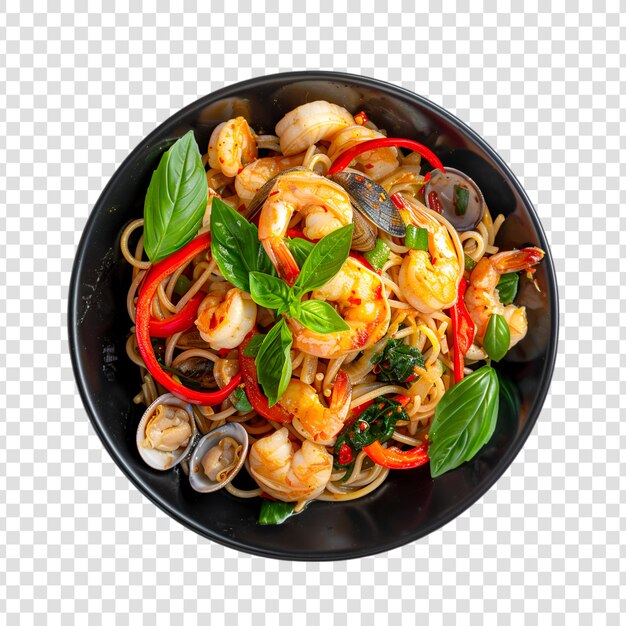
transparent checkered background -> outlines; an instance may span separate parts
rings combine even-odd
[[[305,3],[242,1],[185,2],[181,13],[169,14],[169,2],[121,3],[8,1],[10,12],[0,15],[0,257],[0,386],[0,610],[10,615],[6,623],[88,623],[167,623],[171,615],[214,624],[301,623],[377,624],[451,623],[490,624],[617,624],[624,609],[624,454],[626,431],[620,420],[624,383],[622,288],[626,280],[621,264],[626,251],[620,177],[626,178],[621,152],[625,147],[625,18],[607,11],[620,3],[568,3],[520,3],[464,1],[440,14],[440,3],[393,2],[309,0]],[[522,181],[538,209],[555,257],[561,300],[560,352],[551,390],[540,419],[523,452],[493,489],[461,517],[419,542],[373,558],[327,564],[278,562],[240,554],[200,538],[161,513],[127,481],[105,452],[88,421],[74,384],[65,329],[68,286],[75,248],[94,202],[120,162],[149,131],[183,106],[224,85],[270,72],[323,68],[360,73],[393,82],[431,98],[467,122],[499,152]]]

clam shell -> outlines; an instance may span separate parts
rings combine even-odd
[[[351,248],[357,251],[365,252],[375,248],[377,238],[375,230],[372,227],[367,219],[363,216],[358,208],[353,203],[353,220],[354,228]]]
[[[348,193],[355,207],[375,224],[380,229],[393,236],[403,237],[406,233],[406,229],[400,214],[384,188],[374,181],[361,174],[343,171],[327,177],[342,186]]]
[[[154,469],[162,471],[171,469],[177,465],[186,458],[194,445],[197,434],[197,430],[193,413],[193,409],[191,405],[169,393],[159,397],[146,409],[138,425],[136,437],[136,443],[139,454],[146,464]],[[189,414],[192,434],[187,445],[171,452],[166,452],[148,448],[144,448],[142,444],[145,439],[145,431],[148,421],[160,404],[166,404],[182,408]]]
[[[474,230],[482,220],[486,204],[482,193],[479,187],[471,178],[461,171],[446,166],[445,173],[440,170],[433,170],[430,179],[425,186],[425,198],[427,206],[432,209],[429,196],[433,190],[437,193],[441,206],[443,216],[448,220],[457,231],[462,232]],[[454,187],[457,183],[470,190],[468,206],[465,215],[457,215],[454,206]]]
[[[235,422],[230,422],[210,432],[199,440],[191,455],[189,471],[189,481],[192,488],[201,493],[208,493],[219,490],[231,482],[241,469],[244,464],[248,449],[248,434],[244,427]],[[206,453],[220,442],[225,437],[230,437],[241,443],[243,447],[239,461],[224,481],[220,482],[210,480],[206,475],[202,466],[201,462]]]

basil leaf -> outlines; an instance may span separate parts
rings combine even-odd
[[[374,354],[371,358],[371,362],[378,365],[377,380],[388,382],[396,382],[400,383],[411,382],[417,378],[416,368],[423,369],[425,364],[423,357],[419,349],[406,344],[400,339],[389,339],[382,352]]]
[[[194,237],[201,225],[208,199],[208,187],[206,177],[199,150],[191,130],[172,145],[162,157],[157,168],[153,173],[144,202],[144,247],[149,260],[154,263],[168,256],[182,247]]]
[[[333,278],[340,270],[348,256],[352,240],[353,224],[349,224],[327,235],[315,245],[303,265],[300,273],[293,288],[301,294],[320,288]]]
[[[497,420],[499,400],[499,381],[495,370],[488,366],[483,366],[446,391],[435,410],[435,415],[429,432],[430,444],[429,449],[431,477],[435,478],[448,471],[456,468],[473,457],[489,440],[493,434]]]
[[[307,240],[300,238],[295,238],[293,239],[287,239],[286,244],[300,268],[301,268],[314,247],[315,244]]]
[[[498,291],[500,300],[503,305],[507,305],[512,303],[517,295],[519,280],[519,275],[516,273],[512,273],[508,274],[502,274],[496,287]]]
[[[510,342],[510,329],[504,317],[498,314],[492,314],[487,327],[483,340],[483,345],[487,353],[491,359],[497,362],[501,360],[506,354],[509,348]]]
[[[261,508],[258,520],[258,524],[263,525],[278,525],[282,523],[293,514],[296,503],[294,502],[286,502],[272,501],[264,498]]]
[[[292,369],[290,352],[293,340],[291,333],[283,318],[272,328],[266,336],[257,354],[255,361],[259,383],[268,399],[269,407],[273,406],[283,394],[290,380]]]
[[[234,391],[229,397],[232,404],[240,413],[246,413],[251,412],[253,408],[248,398],[244,387],[237,387]]]
[[[259,305],[267,308],[276,310],[288,306],[289,287],[279,278],[257,272],[251,272],[249,277],[250,293],[254,302]]]
[[[249,277],[250,272],[268,268],[264,259],[266,255],[258,239],[258,229],[235,210],[218,198],[214,197],[212,201],[211,214],[211,232],[212,254],[223,276],[236,287],[250,293]]]
[[[261,346],[266,336],[265,334],[258,333],[253,336],[245,347],[243,352],[244,356],[252,357],[256,357]]]
[[[328,333],[345,331],[350,329],[349,325],[345,322],[333,307],[329,303],[319,300],[310,300],[301,303],[298,319],[303,325],[312,330],[319,333]]]

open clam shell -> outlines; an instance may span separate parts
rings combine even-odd
[[[231,482],[241,469],[244,464],[248,449],[248,434],[244,427],[235,422],[230,422],[210,432],[199,440],[191,455],[189,473],[189,481],[192,488],[201,493],[208,493],[219,490]],[[233,439],[242,446],[237,462],[228,472],[225,478],[220,481],[211,479],[205,472],[202,462],[206,455],[226,437]]]
[[[343,171],[327,176],[332,180],[344,188],[349,195],[354,206],[379,228],[392,236],[403,237],[406,233],[406,228],[398,210],[393,203],[385,189],[373,180],[359,173]]]
[[[425,186],[425,199],[428,207],[432,209],[431,193],[436,192],[441,209],[441,213],[452,225],[459,232],[474,230],[481,221],[483,217],[486,204],[482,193],[477,184],[468,176],[462,172],[453,168],[446,167],[444,173],[440,170],[433,170],[430,179]],[[455,207],[455,189],[457,185],[469,191],[467,206],[463,214],[459,214]]]
[[[164,471],[174,467],[186,458],[194,444],[197,434],[197,430],[192,405],[168,393],[159,397],[147,408],[138,425],[136,437],[136,443],[138,451],[145,463],[154,469]],[[166,405],[182,409],[188,414],[191,434],[186,444],[173,451],[163,451],[143,445],[146,439],[146,428],[150,420],[154,415],[159,405]]]

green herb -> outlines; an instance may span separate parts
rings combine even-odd
[[[292,239],[286,238],[286,244],[300,268],[301,268],[312,250],[315,244],[307,240],[300,238],[294,238]]]
[[[466,188],[456,184],[454,186],[454,205],[456,214],[460,216],[465,214],[467,210],[469,201],[469,190]]]
[[[499,400],[499,381],[495,370],[488,366],[483,366],[446,391],[435,410],[435,416],[429,432],[430,444],[429,449],[431,476],[434,478],[448,471],[456,468],[473,457],[490,439],[493,434],[497,420]]]
[[[258,333],[253,335],[243,351],[244,356],[252,357],[256,357],[261,346],[266,336],[265,334]]]
[[[191,285],[191,281],[184,275],[180,275],[174,287],[174,291],[177,295],[182,296],[186,293]]]
[[[281,524],[294,513],[294,509],[297,503],[291,502],[284,502],[274,501],[264,498],[262,504],[258,520],[258,524],[263,525],[277,525]]]
[[[251,296],[255,303],[267,308],[281,311],[289,306],[289,296],[290,290],[287,284],[277,277],[257,272],[251,272],[249,277],[250,291]]]
[[[492,314],[487,327],[483,340],[483,345],[487,353],[491,359],[497,362],[501,360],[506,354],[509,348],[510,342],[510,330],[508,324],[503,316],[498,314]]]
[[[376,242],[374,249],[364,252],[363,256],[375,270],[381,270],[388,259],[390,254],[390,248],[380,237]]]
[[[301,294],[320,288],[332,279],[341,269],[349,253],[352,240],[353,224],[350,224],[328,234],[314,246],[304,263],[293,288]]]
[[[251,411],[253,407],[249,401],[243,386],[241,386],[236,388],[234,392],[229,396],[231,402],[238,412],[243,413],[247,413]]]
[[[258,229],[235,210],[218,198],[212,199],[211,218],[212,255],[225,279],[243,291],[250,292],[249,276],[251,272],[261,271],[267,273],[273,273],[271,263],[258,239]]]
[[[502,274],[497,285],[500,301],[504,305],[512,304],[517,294],[519,281],[519,277],[518,273]]]
[[[383,351],[372,356],[371,362],[378,365],[379,370],[376,375],[378,380],[388,382],[409,382],[413,380],[417,377],[416,368],[424,369],[424,359],[419,349],[406,344],[400,339],[390,339],[385,346]]]
[[[354,457],[364,447],[378,440],[382,443],[386,442],[393,436],[397,421],[409,419],[401,404],[389,398],[380,395],[373,402],[356,420],[342,431],[337,438],[334,448],[335,459],[339,457],[339,451],[343,443],[347,445],[352,449]],[[345,464],[338,467],[345,468]]]
[[[274,326],[265,337],[255,359],[255,364],[257,371],[259,384],[261,385],[266,396],[270,407],[274,405],[283,394],[291,378],[292,369],[290,352],[293,340],[291,333],[283,318]]]
[[[297,318],[304,326],[316,332],[323,333],[341,332],[350,329],[350,327],[330,304],[324,301],[316,300],[308,300],[300,304],[299,316]]]
[[[158,166],[152,176],[145,199],[144,208],[144,247],[149,260],[154,263],[166,257],[181,248],[192,239],[200,227],[207,203],[208,193],[207,181],[199,150],[191,130],[174,143],[162,157]]]
[[[465,270],[472,271],[477,264],[477,262],[469,256],[465,254],[464,259]]]
[[[428,249],[428,233],[427,229],[417,227],[412,224],[408,224],[406,227],[406,231],[405,244],[408,248],[427,251]]]

